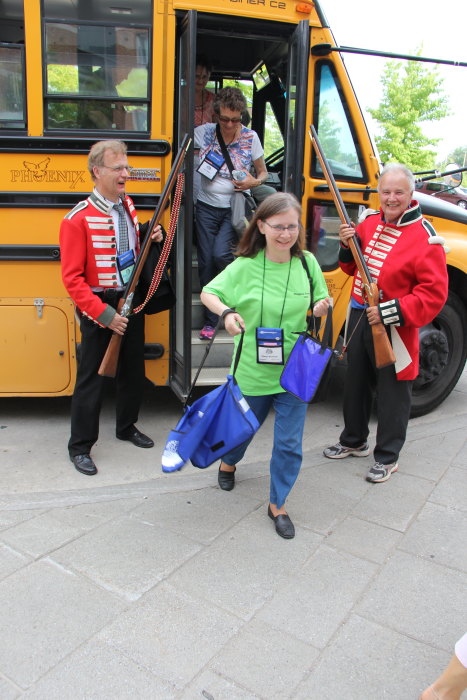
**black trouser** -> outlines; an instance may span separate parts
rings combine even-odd
[[[394,366],[376,369],[371,328],[367,320],[366,312],[352,308],[347,335],[348,340],[355,327],[355,331],[349,342],[347,353],[348,361],[345,384],[343,413],[345,426],[340,438],[341,444],[350,447],[357,447],[367,440],[369,433],[369,424],[374,392],[377,397],[377,430],[374,460],[383,464],[390,464],[396,462],[405,441],[411,405],[412,381],[397,380]]]
[[[104,382],[104,378],[97,374],[113,331],[101,327],[83,316],[81,320],[81,350],[74,393],[72,398],[71,421],[71,435],[68,446],[70,455],[89,453],[98,438],[99,428],[99,420]],[[129,322],[122,341],[116,378],[116,433],[123,436],[137,421],[143,393],[145,372],[144,367],[144,313],[139,313],[129,317]]]

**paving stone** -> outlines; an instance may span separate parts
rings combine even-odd
[[[443,430],[441,426],[436,426],[435,434],[433,434],[433,427],[431,424],[426,434],[421,434],[419,438],[407,441],[402,452],[400,460],[400,469],[405,473],[437,481],[443,476],[450,464],[454,464],[458,457],[465,454],[465,424],[467,420],[467,414],[463,419],[464,426],[455,430],[447,421],[445,428],[446,434],[443,435]]]
[[[291,688],[296,686],[319,655],[318,650],[283,631],[279,632],[268,624],[253,618],[228,642],[212,661],[210,665],[213,670],[230,678],[263,698],[286,697]]]
[[[467,573],[467,519],[464,513],[455,509],[431,503],[427,503],[420,513],[417,519],[411,526],[399,544],[399,549],[433,560],[435,563],[458,569]]]
[[[343,698],[347,700],[400,700],[415,699],[447,663],[450,657],[445,653],[356,616],[352,615],[339,632],[336,638],[323,654],[317,666],[307,678],[290,697],[294,700],[335,700]]]
[[[173,586],[163,583],[149,593],[126,613],[118,617],[115,622],[101,631],[98,638],[114,647],[137,663],[180,690],[192,680],[237,630],[241,624],[240,620],[232,615],[196,598],[178,591]]]
[[[368,484],[358,475],[354,473],[353,465],[336,464],[329,459],[314,468],[302,470],[288,501],[288,506],[295,522],[322,534],[327,534],[342,520],[347,516],[361,499],[368,489]],[[354,458],[354,462],[361,461]]]
[[[417,478],[403,473],[400,466],[399,471],[392,475],[388,481],[381,484],[369,484],[369,488],[365,495],[352,511],[352,515],[392,529],[404,532],[412,520],[417,514],[429,496],[433,488],[433,483],[424,479]]]
[[[208,670],[204,672],[193,681],[185,690],[180,697],[180,700],[193,700],[198,697],[201,700],[261,700],[260,696],[243,689],[233,682],[218,675]]]
[[[30,558],[16,551],[9,546],[0,542],[0,580],[6,577],[15,571],[25,566],[31,562]]]
[[[324,648],[331,637],[346,618],[353,606],[356,598],[364,591],[378,568],[373,564],[345,553],[338,552],[326,546],[322,546],[302,568],[298,574],[290,575],[287,585],[282,586],[257,614],[257,617],[277,629],[279,633],[284,632],[320,649]]]
[[[404,552],[396,552],[366,592],[355,611],[380,624],[425,643],[452,653],[454,643],[467,630],[467,610],[465,604],[465,592],[467,588],[467,575]]]
[[[219,489],[204,489],[173,494],[170,499],[162,496],[145,500],[144,503],[134,509],[131,514],[131,518],[158,525],[166,531],[174,532],[201,543],[208,543],[224,532],[251,511],[258,507],[258,502],[245,494],[240,494],[236,488],[231,492],[224,492]]]
[[[177,693],[173,687],[159,679],[149,671],[112,647],[99,640],[93,639],[71,654],[35,684],[34,688],[23,694],[21,698],[31,698],[31,700],[60,700],[76,698],[91,700],[123,700],[158,698],[166,700],[176,699]]]
[[[102,501],[98,502],[84,503],[78,505],[63,507],[55,507],[50,511],[50,515],[56,520],[70,527],[77,528],[82,531],[89,531],[102,524],[134,509],[140,502],[140,497],[135,499]]]
[[[58,521],[47,512],[10,528],[2,533],[2,540],[32,557],[37,558],[42,556],[56,549],[65,543],[78,537],[81,533],[79,529],[74,527],[70,527]]]
[[[337,525],[326,540],[326,544],[359,557],[382,564],[393,551],[401,538],[401,533],[361,519],[350,516]]]
[[[20,687],[26,689],[71,652],[99,630],[124,608],[124,603],[92,583],[47,561],[43,560],[14,573],[0,583],[0,608],[2,612],[0,642],[0,670]]]
[[[321,538],[316,534],[301,528],[297,528],[295,540],[284,540],[275,533],[273,522],[266,516],[266,508],[263,509],[245,518],[226,533],[221,536],[207,549],[186,563],[171,575],[170,581],[177,589],[189,592],[196,591],[196,595],[231,612],[245,620],[249,619],[272,595],[275,590],[302,567],[304,563],[319,545]],[[196,589],[192,586],[196,580]]]
[[[426,451],[424,446],[425,440],[424,438],[411,443],[406,443],[399,461],[399,472],[405,474],[426,479],[430,481],[436,482],[444,475],[449,463],[436,457],[431,457],[429,452]]]
[[[435,488],[430,496],[429,501],[467,512],[467,470],[451,467]]]
[[[153,525],[123,516],[99,527],[53,553],[53,559],[66,567],[80,572],[108,590],[113,591],[129,600],[135,600],[201,549],[199,545],[176,534]]]
[[[2,510],[2,504],[0,504],[0,531],[7,529],[20,523],[35,517],[41,514],[44,510]]]
[[[0,698],[3,700],[14,700],[20,696],[20,691],[16,688],[4,678],[0,676]]]

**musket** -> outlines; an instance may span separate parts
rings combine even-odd
[[[152,243],[151,232],[160,223],[176,180],[181,169],[192,140],[189,135],[186,134],[175,159],[157,206],[148,226],[148,233],[143,244],[130,277],[125,287],[123,295],[118,304],[117,311],[122,317],[129,317],[132,313],[134,293]],[[113,332],[106,351],[98,371],[99,376],[116,377],[117,368],[121,345],[124,336]]]
[[[310,125],[309,135],[334,201],[339,216],[342,223],[352,227],[352,224],[347,212],[330,167],[325,157],[314,126]],[[357,239],[353,236],[347,240],[362,281],[364,295],[369,306],[377,306],[379,301],[379,292],[376,284],[373,280]],[[380,322],[371,325],[373,340],[376,367],[381,368],[395,364],[395,356],[384,325]]]

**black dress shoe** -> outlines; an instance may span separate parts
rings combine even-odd
[[[141,432],[135,427],[134,427],[125,434],[117,434],[118,439],[132,442],[135,446],[143,448],[152,448],[154,445],[154,441],[150,438]]]
[[[70,455],[70,459],[78,471],[86,475],[94,475],[98,472],[95,464],[89,454],[80,454],[78,455]]]
[[[295,529],[293,524],[290,518],[287,514],[280,514],[274,517],[269,504],[268,509],[268,514],[271,519],[275,521],[275,527],[277,534],[286,539],[290,539],[294,538],[295,534]]]
[[[218,476],[218,482],[219,486],[222,490],[229,491],[233,489],[235,485],[235,471],[222,471],[219,467]]]

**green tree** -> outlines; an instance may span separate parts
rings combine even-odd
[[[447,98],[442,87],[443,81],[436,69],[426,67],[419,62],[409,61],[404,64],[391,60],[386,63],[381,80],[383,87],[383,97],[378,108],[368,110],[372,117],[379,122],[382,134],[375,138],[383,162],[398,161],[403,163],[413,170],[422,170],[434,167],[436,152],[428,147],[436,145],[440,139],[431,139],[425,136],[420,123],[440,120],[450,113]]]
[[[463,167],[467,166],[467,145],[463,145],[465,146],[460,146],[455,149],[449,154],[447,158],[443,164],[444,165],[452,163],[456,163]]]

